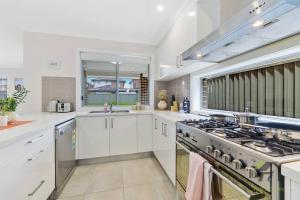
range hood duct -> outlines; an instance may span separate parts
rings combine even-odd
[[[205,38],[200,41],[183,53],[183,60],[195,60],[219,63],[234,57],[258,48],[277,41],[300,33],[300,0],[256,0],[244,9],[234,16],[227,22],[219,28],[214,31]]]

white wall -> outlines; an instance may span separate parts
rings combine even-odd
[[[13,81],[14,77],[24,78],[25,86],[31,91],[26,101],[25,105],[21,106],[19,112],[23,113],[34,112],[40,112],[42,107],[41,102],[41,77],[44,76],[71,77],[76,77],[76,67],[78,67],[78,53],[79,49],[93,50],[98,51],[123,52],[123,53],[140,54],[152,56],[154,51],[154,46],[109,41],[62,36],[38,33],[25,32],[23,37],[24,55],[24,68],[18,69],[0,69],[0,74],[7,74],[9,77],[10,92],[13,88]],[[53,59],[59,60],[61,64],[61,69],[48,69],[48,61]]]

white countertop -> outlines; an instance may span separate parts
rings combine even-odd
[[[141,115],[145,115],[149,114],[150,115],[155,114],[172,122],[181,121],[187,119],[196,119],[200,118],[199,116],[190,114],[177,113],[169,111],[155,111],[147,110],[145,111],[131,111],[128,113],[90,113],[86,111],[66,113],[46,113],[46,112],[34,114],[26,115],[21,115],[20,120],[32,120],[33,122],[0,131],[0,147],[11,143],[17,140],[25,137],[37,131],[48,128],[52,127],[63,122],[76,117],[97,116],[108,116],[106,115],[112,116]]]
[[[298,182],[300,182],[300,161],[296,162],[288,163],[282,165],[281,171],[282,175],[289,178],[289,179],[296,180]]]
[[[33,122],[26,124],[7,129],[3,130],[0,131],[0,148],[2,145],[6,145],[18,139],[25,137],[30,134],[43,129],[49,128],[56,125],[73,118],[77,115],[74,111],[70,113],[41,113],[26,115],[22,115],[20,116],[20,120],[29,120]]]

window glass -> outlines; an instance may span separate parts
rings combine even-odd
[[[82,75],[84,87],[83,88],[84,92],[83,100],[83,104],[89,106],[103,106],[105,103],[110,104],[123,106],[134,105],[138,102],[141,102],[141,104],[149,104],[148,95],[148,76],[149,64],[144,63],[124,62],[126,63],[120,62],[95,61],[83,60],[82,63],[83,70],[82,71],[83,75]]]
[[[7,97],[7,90],[8,86],[7,83],[8,85],[7,77],[3,75],[0,75],[0,99],[8,98]]]

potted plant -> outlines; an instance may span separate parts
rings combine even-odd
[[[6,114],[7,114],[9,122],[18,120],[19,116],[16,112],[17,106],[22,103],[26,103],[25,102],[24,100],[29,92],[26,88],[22,86],[14,93],[13,93],[12,97],[7,98],[8,110]]]
[[[7,126],[8,122],[8,118],[7,114],[6,114],[9,109],[8,106],[8,100],[6,99],[0,99],[0,126]]]
[[[17,113],[16,114],[16,110],[18,103],[17,105],[17,100],[15,98],[11,97],[10,97],[6,99],[7,101],[8,111],[6,113],[7,117],[8,115],[8,120],[9,122],[16,121],[18,118],[19,117]]]

